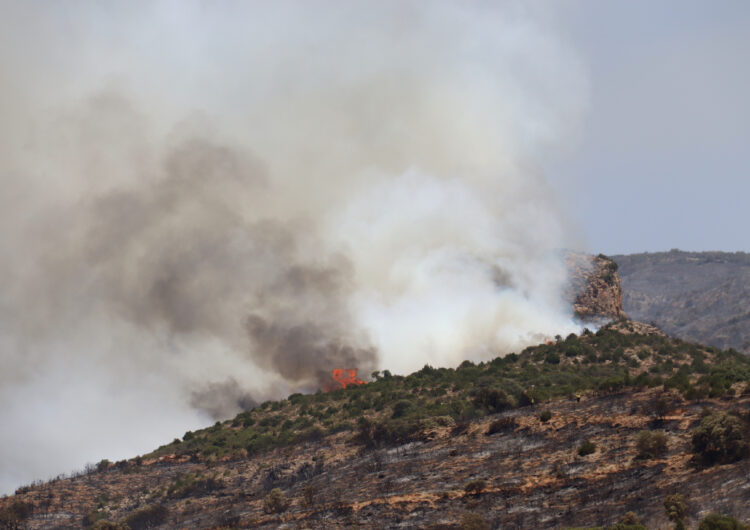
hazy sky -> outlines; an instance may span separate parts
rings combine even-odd
[[[582,225],[591,251],[613,253],[666,250],[674,247],[689,250],[750,250],[750,173],[748,142],[750,131],[750,1],[630,0],[626,1],[584,1],[565,14],[564,29],[588,73],[590,94],[582,138],[567,163],[554,163],[548,168],[550,180],[562,187],[562,183],[574,182],[566,188],[572,216]]]

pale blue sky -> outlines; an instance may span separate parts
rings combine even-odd
[[[586,234],[589,250],[614,254],[668,249],[750,251],[750,102],[750,1],[643,0],[615,1],[583,1],[563,15],[564,30],[588,71],[590,94],[583,137],[568,161],[547,166],[551,182],[561,189],[573,208],[571,214]]]

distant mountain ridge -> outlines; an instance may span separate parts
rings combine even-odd
[[[619,273],[622,285],[624,310],[632,319],[654,323],[671,335],[687,340],[704,343],[724,349],[731,348],[750,354],[750,254],[743,252],[687,252],[674,249],[668,252],[646,253],[612,256],[619,266]]]

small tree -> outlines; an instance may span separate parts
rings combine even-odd
[[[541,422],[545,423],[551,419],[552,418],[552,414],[550,410],[543,410],[545,411],[541,412],[539,418]]]
[[[669,520],[675,523],[675,529],[681,529],[685,528],[682,522],[687,512],[687,503],[683,495],[676,493],[667,496],[664,501],[664,506],[666,514]]]
[[[303,498],[306,506],[310,507],[314,506],[315,502],[316,493],[317,493],[315,486],[311,485],[308,485],[303,488],[302,494],[303,492]]]
[[[692,440],[693,452],[697,454],[705,464],[726,463],[735,461],[746,456],[749,451],[749,444],[745,437],[746,427],[741,419],[733,414],[722,412],[714,412],[703,418],[699,427],[693,431]]]
[[[648,405],[648,410],[655,419],[660,420],[671,410],[671,401],[668,394],[665,392],[661,392],[651,399]]]

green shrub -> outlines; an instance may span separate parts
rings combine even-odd
[[[539,418],[541,422],[545,423],[549,421],[552,417],[552,412],[549,410],[545,410],[540,413]]]
[[[361,418],[358,425],[357,431],[354,437],[354,441],[360,443],[369,448],[375,448],[385,446],[402,444],[422,439],[424,435],[423,423],[420,420],[400,419],[377,422],[365,418]]]
[[[273,488],[264,499],[263,504],[264,511],[267,513],[283,513],[287,509],[289,504],[285,496],[280,488]]]
[[[623,527],[639,527],[644,528],[636,513],[632,511],[628,511],[622,518],[619,524]]]
[[[479,496],[486,487],[486,483],[483,479],[479,479],[467,483],[464,487],[464,490],[467,495]]]
[[[699,427],[694,430],[692,436],[692,448],[694,453],[699,456],[703,463],[709,465],[717,463],[729,463],[747,456],[748,452],[747,425],[736,415],[725,412],[714,412],[703,418]]]
[[[748,527],[733,517],[724,516],[714,513],[710,513],[699,522],[698,530],[746,530]]]
[[[644,459],[658,458],[664,455],[667,449],[667,439],[666,434],[662,431],[652,431],[644,430],[639,432],[636,443],[636,447],[638,451],[637,458]]]
[[[392,418],[399,418],[405,415],[408,410],[412,407],[412,403],[407,400],[399,400],[393,404],[392,410],[393,408]]]
[[[546,354],[545,358],[545,362],[551,364],[559,364],[561,359],[559,354],[553,351]]]
[[[578,447],[577,454],[582,457],[592,454],[596,451],[596,445],[589,441],[585,441]]]
[[[166,522],[168,513],[167,509],[164,505],[158,504],[151,504],[139,508],[122,519],[121,522],[126,525],[132,530],[144,530],[158,526]]]
[[[187,473],[178,477],[169,487],[167,491],[167,495],[172,498],[183,498],[190,497],[205,496],[223,488],[224,486],[223,482],[213,477],[201,477],[199,474]]]
[[[504,392],[498,389],[494,389],[480,388],[477,392],[474,398],[474,403],[476,406],[483,407],[491,413],[498,413],[512,408],[514,404],[510,397]]]
[[[480,515],[469,512],[465,512],[461,517],[460,521],[459,526],[461,530],[489,530],[490,528],[489,524]]]

